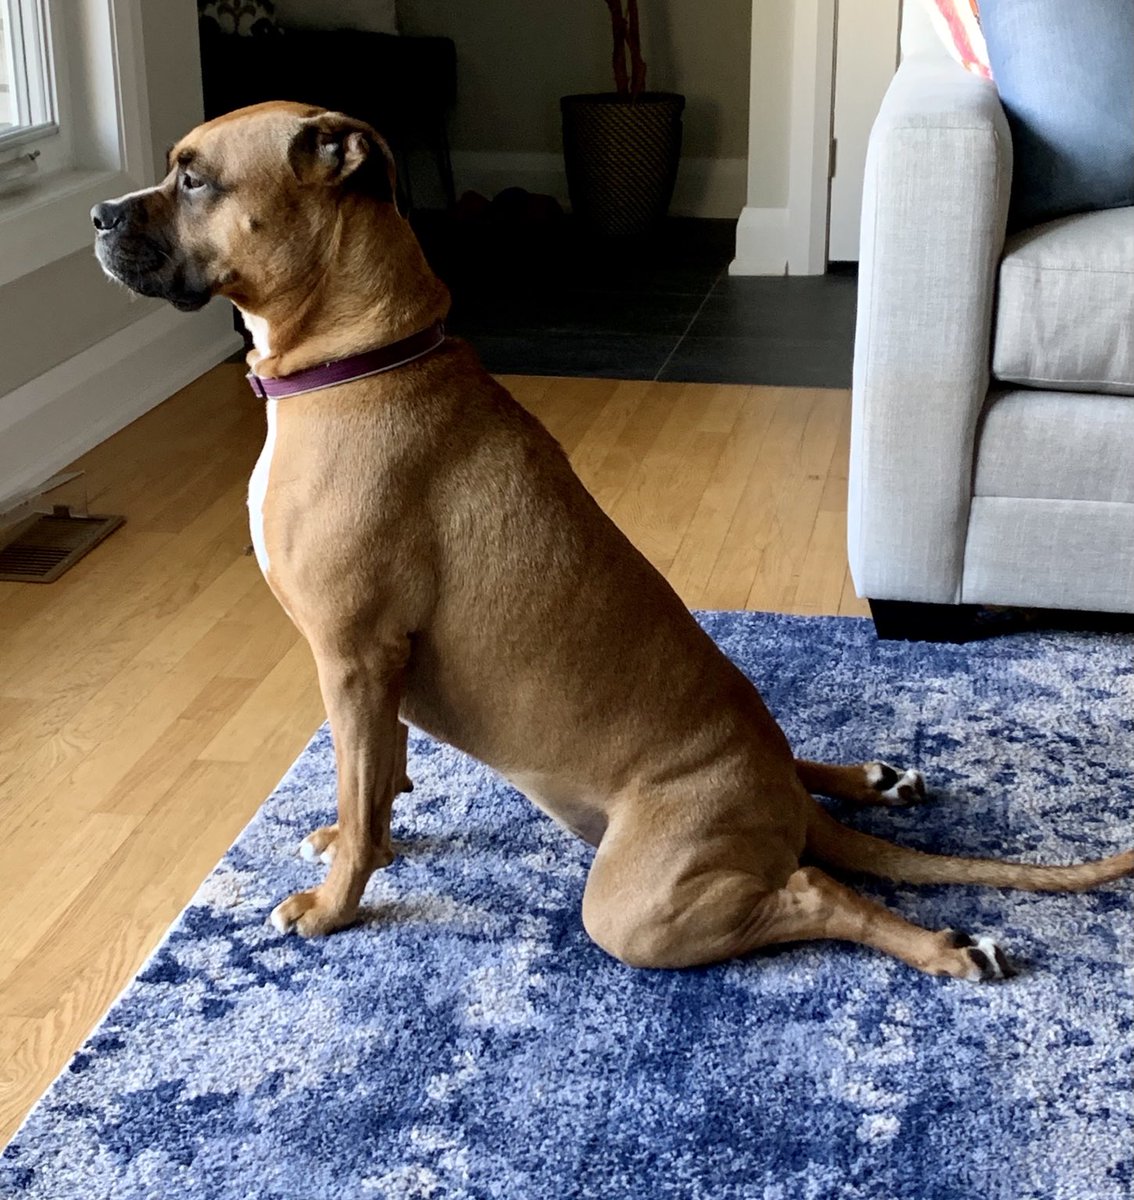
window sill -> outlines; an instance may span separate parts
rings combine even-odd
[[[123,171],[102,170],[68,170],[39,178],[28,188],[0,198],[0,287],[53,262],[94,245],[89,213],[94,204],[140,186]]]

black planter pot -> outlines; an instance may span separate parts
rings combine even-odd
[[[573,212],[585,224],[608,236],[629,236],[646,234],[665,217],[673,192],[680,155],[685,97],[675,93],[641,93],[635,101],[619,93],[574,95],[561,98],[562,126],[566,175]]]

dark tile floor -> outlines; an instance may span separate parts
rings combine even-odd
[[[730,277],[726,272],[734,251],[735,221],[671,220],[660,235],[643,244],[623,245],[596,242],[575,229],[569,219],[532,229],[465,226],[436,219],[423,221],[419,230],[431,260],[453,291],[452,331],[471,340],[493,372],[844,388],[850,386],[856,291],[854,273],[841,272],[820,277]]]

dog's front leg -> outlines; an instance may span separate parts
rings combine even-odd
[[[338,823],[315,828],[303,839],[298,848],[298,852],[301,857],[310,862],[319,861],[329,865],[334,857],[339,831]],[[399,720],[398,727],[398,740],[395,769],[396,789],[397,793],[413,791],[413,784],[407,775],[408,727]],[[378,866],[388,865],[388,861],[392,861],[392,852],[387,863],[378,862]]]
[[[289,896],[271,914],[272,922],[282,933],[294,929],[304,936],[324,935],[353,921],[368,879],[376,868],[387,865],[392,857],[389,828],[393,799],[405,772],[398,717],[404,657],[388,654],[364,658],[339,650],[325,653],[314,647],[335,749],[338,785],[338,820],[333,859],[325,881],[315,888]]]

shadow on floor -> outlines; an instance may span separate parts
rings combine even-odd
[[[839,388],[850,387],[857,282],[852,270],[815,277],[730,277],[726,271],[734,253],[735,221],[671,218],[656,236],[637,242],[604,242],[578,229],[568,217],[529,224],[463,223],[446,214],[418,213],[414,220],[430,261],[454,293],[449,329],[472,342],[492,372]]]

